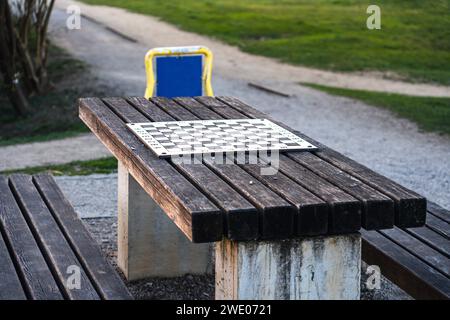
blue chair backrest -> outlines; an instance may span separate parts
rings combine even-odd
[[[200,55],[194,55],[190,56],[161,56],[155,58],[156,72],[156,90],[155,95],[169,98],[187,96],[201,96],[203,93],[202,70],[203,66],[203,57]]]

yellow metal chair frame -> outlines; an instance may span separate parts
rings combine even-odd
[[[171,56],[194,55],[204,55],[205,59],[204,60],[202,76],[202,80],[205,94],[208,96],[214,96],[211,84],[213,57],[212,52],[207,47],[201,46],[191,46],[189,47],[168,47],[154,48],[148,51],[145,57],[145,62],[147,85],[145,92],[145,98],[149,98],[153,96],[156,81],[153,59],[158,56]]]

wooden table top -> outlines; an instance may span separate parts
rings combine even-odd
[[[233,97],[204,97],[171,99],[159,97],[148,99],[140,97],[120,98],[87,98],[78,100],[80,117],[85,123],[128,170],[146,191],[186,235],[192,242],[211,242],[221,240],[223,236],[236,240],[271,239],[283,239],[295,237],[358,232],[361,227],[367,230],[390,229],[395,225],[401,227],[415,227],[424,225],[426,214],[426,199],[414,192],[352,160],[301,133],[297,132]],[[274,175],[260,175],[261,164],[216,164],[211,161],[204,161],[200,164],[180,164],[168,159],[160,159],[135,136],[125,125],[132,122],[231,119],[240,118],[267,118],[320,148],[314,152],[288,152],[280,154],[278,172]]]

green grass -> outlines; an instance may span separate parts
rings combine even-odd
[[[446,85],[450,85],[450,20],[449,16],[450,0],[430,0],[426,1],[412,0],[367,1],[359,0],[178,0],[81,0],[87,3],[121,7],[136,12],[157,16],[184,29],[212,36],[239,47],[244,51],[276,58],[286,62],[337,71],[390,71],[401,77],[411,81],[437,82]],[[367,15],[366,10],[369,4],[378,4],[381,9],[382,30],[368,30],[366,26]]]
[[[87,67],[80,61],[73,58],[65,51],[51,44],[49,54],[49,58],[48,71],[53,87],[50,91],[43,95],[31,97],[29,101],[32,111],[27,117],[18,117],[15,112],[8,99],[5,92],[1,90],[1,79],[0,82],[0,146],[30,142],[45,141],[73,136],[88,131],[78,117],[76,102],[80,96],[89,96],[102,95],[93,88],[83,88],[84,84],[82,80],[83,73],[87,71]]]
[[[450,98],[419,97],[385,93],[346,89],[325,86],[313,84],[303,84],[304,85],[335,95],[358,99],[370,105],[386,108],[399,116],[415,122],[422,130],[450,135]]]
[[[57,176],[64,175],[73,176],[77,176],[95,174],[107,174],[112,173],[117,171],[117,159],[111,157],[87,161],[77,161],[66,164],[58,165],[44,166],[27,168],[18,170],[13,170],[0,172],[0,174],[11,174],[16,173],[35,174],[41,172],[48,171]]]

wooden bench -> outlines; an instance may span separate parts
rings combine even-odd
[[[428,202],[426,226],[414,228],[399,228],[377,231],[370,231],[362,230],[362,258],[367,264],[379,266],[382,274],[414,298],[419,299],[450,299],[450,212],[432,203]]]
[[[57,300],[62,299],[96,300],[101,299],[128,299],[132,298],[120,277],[106,259],[98,246],[56,184],[52,176],[48,174],[28,175],[18,174],[9,176],[0,176],[0,300],[9,299]]]
[[[426,198],[378,174],[299,132],[295,133],[320,148],[313,152],[288,152],[280,154],[276,174],[264,175],[260,169],[268,164],[263,156],[258,164],[237,163],[220,164],[207,157],[198,163],[180,163],[170,159],[160,159],[129,130],[126,124],[136,122],[262,118],[273,120],[265,114],[232,97],[163,98],[121,97],[115,98],[86,98],[79,101],[79,116],[119,161],[118,263],[128,280],[154,276],[170,276],[207,271],[204,267],[210,259],[208,242],[215,242],[216,298],[237,299],[358,299],[360,284],[361,238],[359,232],[362,228],[369,230],[391,229],[395,227],[419,227],[424,225],[426,214]],[[285,124],[276,123],[291,131]]]

